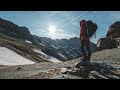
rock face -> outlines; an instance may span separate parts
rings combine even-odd
[[[120,38],[120,21],[118,22],[116,22],[110,26],[106,36],[107,37],[99,39],[96,46],[96,50],[101,50],[106,49],[117,48],[118,46],[117,42],[118,43],[115,39],[118,38]]]
[[[26,40],[27,38],[27,40],[31,40],[32,38],[32,36],[29,31],[28,28],[24,27],[20,27],[17,25],[11,22],[0,18],[0,32],[8,36],[14,37]]]
[[[120,37],[120,21],[118,22],[116,22],[110,26],[106,36],[111,38],[114,39]]]

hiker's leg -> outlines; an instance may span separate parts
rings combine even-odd
[[[85,45],[85,40],[82,40],[81,43],[81,50],[85,59],[86,56]]]
[[[88,54],[88,59],[89,61],[91,56],[90,45],[90,41],[86,41],[86,47]]]

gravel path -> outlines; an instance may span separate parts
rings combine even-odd
[[[108,49],[96,52],[92,54],[91,60],[99,62],[107,62],[111,64],[120,65],[120,49],[119,48],[115,48],[113,49]]]

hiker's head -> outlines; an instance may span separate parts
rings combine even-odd
[[[86,23],[86,20],[81,20],[80,22],[80,26],[81,26]]]

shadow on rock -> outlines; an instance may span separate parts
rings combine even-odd
[[[65,72],[68,74],[69,74],[81,77],[85,79],[92,79],[92,78],[96,79],[119,79],[120,78],[120,74],[117,74],[113,72],[116,71],[117,73],[118,70],[114,67],[110,65],[105,63],[106,62],[100,63],[85,61],[81,61],[74,67],[77,68],[69,72]],[[97,72],[95,73],[90,73],[93,71]],[[93,77],[91,78],[89,77]]]

